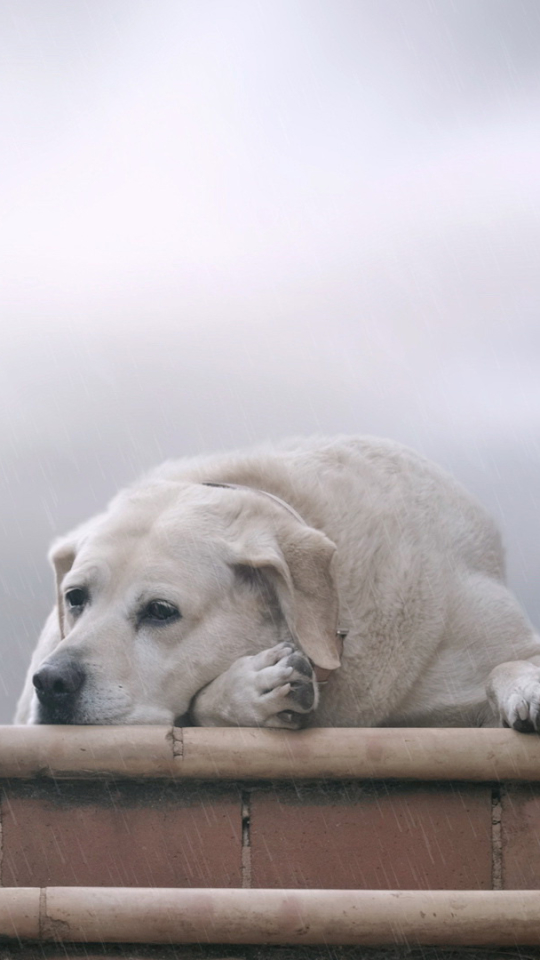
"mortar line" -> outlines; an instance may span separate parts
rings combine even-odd
[[[0,887],[3,886],[3,866],[4,856],[3,833],[3,817],[4,795],[3,790],[0,793]]]
[[[241,868],[242,888],[251,888],[252,880],[251,845],[251,792],[244,789],[241,793],[241,828],[242,832],[241,841]]]
[[[46,916],[47,912],[46,893],[46,887],[41,887],[39,895],[38,920],[38,931],[40,940],[43,940],[44,936]]]
[[[491,868],[492,890],[503,890],[503,861],[502,838],[502,803],[504,788],[500,783],[493,785],[491,793]]]
[[[183,728],[173,726],[171,729],[170,736],[172,744],[172,748],[173,760],[178,759],[183,759],[184,751]]]

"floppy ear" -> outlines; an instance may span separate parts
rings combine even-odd
[[[60,538],[54,541],[49,551],[48,556],[49,561],[52,565],[55,573],[58,617],[61,637],[64,638],[64,611],[63,598],[61,590],[61,585],[64,577],[69,571],[73,565],[77,553],[79,540],[76,535],[77,531],[75,531],[66,537]]]
[[[78,552],[91,529],[95,526],[96,522],[100,518],[99,516],[79,526],[65,536],[54,541],[48,553],[48,558],[53,567],[55,573],[58,615],[61,637],[64,638],[64,607],[61,586],[63,579],[72,567]]]
[[[291,634],[315,665],[328,670],[340,667],[337,632],[338,628],[338,597],[332,569],[336,550],[336,545],[323,534],[312,528],[298,526],[277,532],[276,538],[265,536],[244,545],[242,564],[261,571],[271,578]]]

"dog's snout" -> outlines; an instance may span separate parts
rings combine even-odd
[[[64,706],[73,700],[83,684],[85,677],[84,669],[76,659],[72,658],[57,661],[43,664],[33,677],[33,684],[39,699],[45,706]]]

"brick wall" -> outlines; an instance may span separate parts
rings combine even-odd
[[[170,781],[64,781],[44,779],[2,781],[0,812],[2,833],[0,879],[3,886],[105,885],[114,886],[347,888],[370,889],[532,889],[540,887],[540,785],[524,784],[495,787],[488,783],[341,782],[291,783],[241,783]]]
[[[540,888],[540,784],[388,781],[237,782],[173,780],[56,780],[45,777],[33,780],[0,780],[0,883],[5,886],[53,886],[264,887],[358,889],[434,889],[473,890]],[[508,949],[242,947],[91,945],[0,942],[0,960],[110,960],[114,957],[130,960],[377,960],[512,960],[517,957],[540,958],[540,948]]]

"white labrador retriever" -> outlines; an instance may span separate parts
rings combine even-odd
[[[498,531],[481,506],[442,470],[395,442],[359,437],[298,444],[167,464],[113,500],[107,511],[55,543],[51,551],[58,587],[58,600],[38,643],[15,718],[18,723],[118,724],[190,722],[202,725],[256,725],[294,729],[304,724],[342,726],[508,725],[524,731],[540,728],[540,640],[505,585],[503,555]]]

